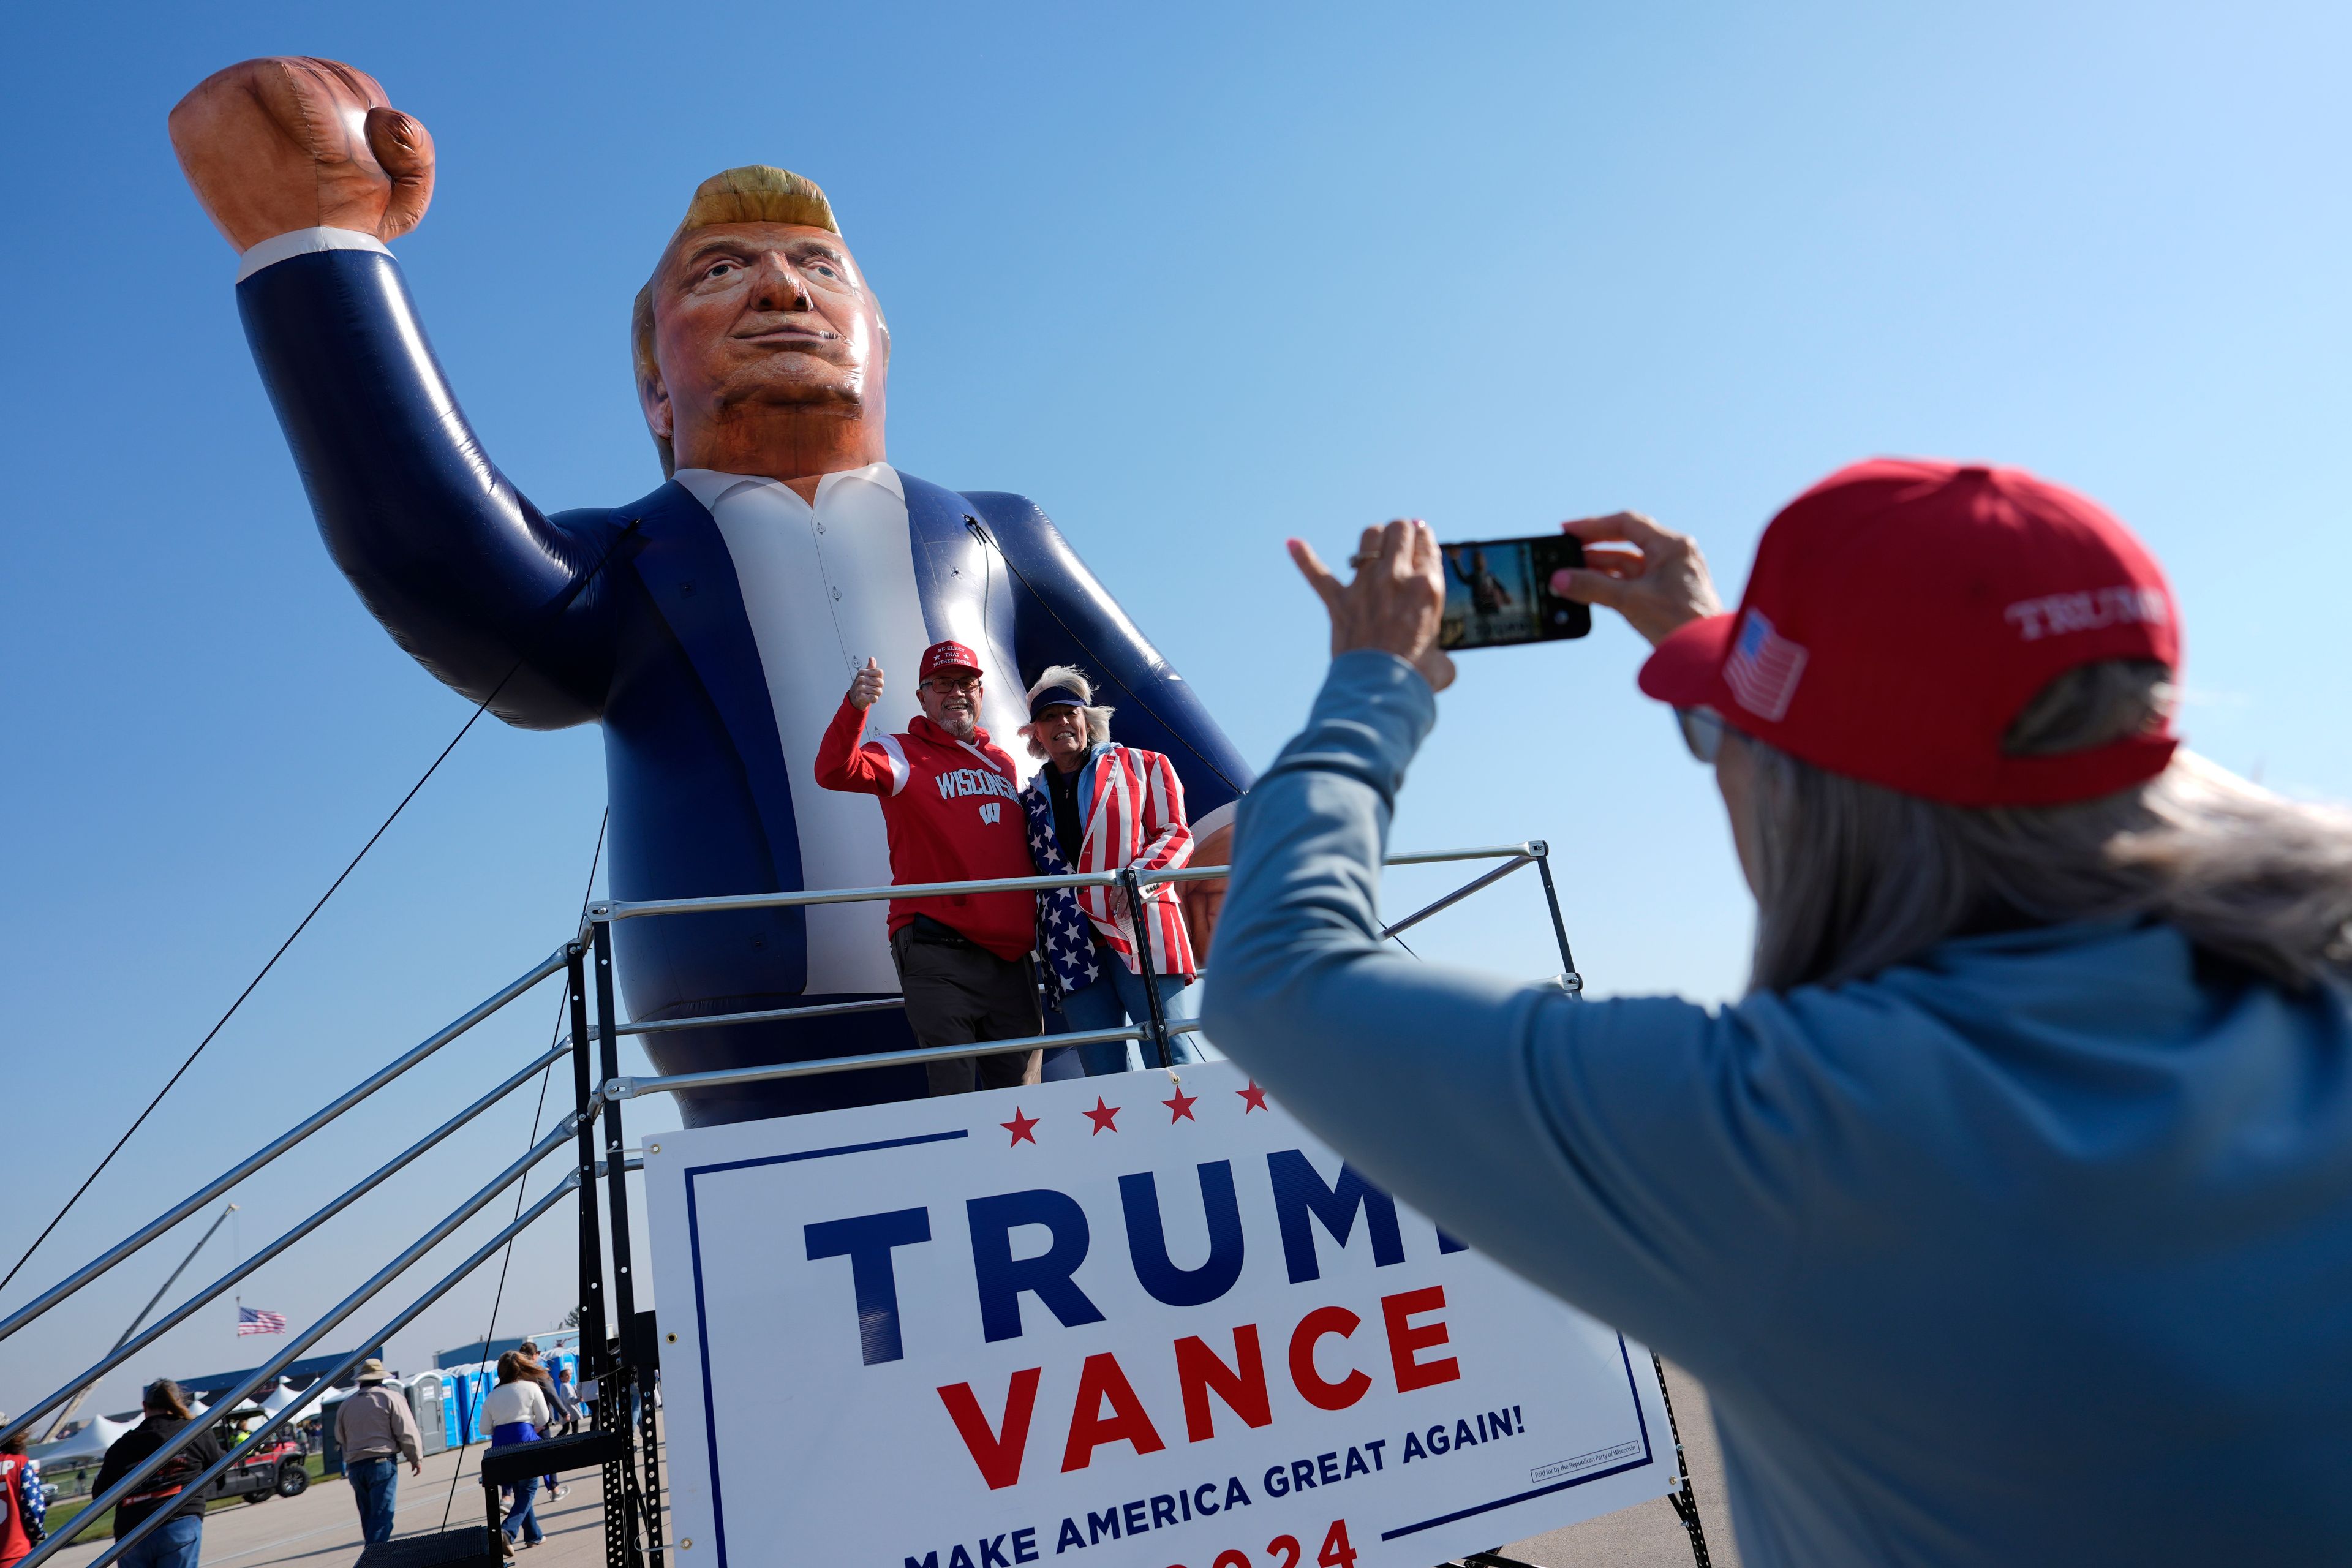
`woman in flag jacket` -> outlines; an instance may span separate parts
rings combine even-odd
[[[1093,705],[1093,683],[1073,666],[1052,666],[1029,690],[1030,724],[1023,728],[1032,755],[1045,763],[1022,792],[1033,856],[1041,875],[1168,869],[1185,866],[1194,847],[1181,783],[1169,757],[1109,741],[1110,708]],[[1049,892],[1038,900],[1038,941],[1049,996],[1076,1032],[1148,1024],[1151,1013],[1136,950],[1135,921],[1125,893],[1115,888],[1091,887]],[[1164,1018],[1196,971],[1181,903],[1171,883],[1144,885],[1145,932],[1151,973]],[[1125,1042],[1077,1047],[1088,1076],[1130,1070],[1130,1046]],[[1170,1041],[1171,1061],[1202,1059],[1188,1036]]]
[[[10,1568],[45,1541],[46,1492],[39,1477],[39,1464],[26,1456],[26,1439],[22,1432],[0,1443],[0,1568]]]

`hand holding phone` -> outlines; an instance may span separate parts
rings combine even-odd
[[[1439,647],[1449,651],[1585,637],[1592,627],[1589,606],[1554,595],[1550,583],[1556,571],[1585,565],[1582,543],[1571,535],[1555,533],[1527,538],[1444,543],[1439,546],[1444,564],[1446,595],[1439,630]]]
[[[1343,584],[1305,541],[1293,537],[1286,544],[1293,560],[1330,616],[1332,656],[1369,648],[1390,652],[1412,664],[1435,690],[1444,690],[1455,679],[1452,660],[1435,643],[1444,597],[1443,568],[1433,531],[1422,520],[1398,520],[1362,531],[1357,553],[1347,563],[1356,571],[1351,580]]]
[[[1600,546],[1587,552],[1576,586],[1587,601],[1616,611],[1644,639],[1654,647],[1682,625],[1722,612],[1703,553],[1693,538],[1664,528],[1641,513],[1622,511],[1568,521],[1561,528],[1586,546]]]

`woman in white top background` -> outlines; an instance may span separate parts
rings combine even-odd
[[[484,1403],[484,1420],[489,1428],[492,1450],[511,1445],[536,1441],[552,1418],[548,1401],[538,1382],[530,1376],[519,1352],[509,1352],[499,1357],[497,1369],[499,1383]],[[535,1475],[518,1480],[514,1486],[512,1501],[501,1526],[510,1545],[520,1537],[524,1547],[535,1547],[543,1537],[532,1506],[541,1483]]]

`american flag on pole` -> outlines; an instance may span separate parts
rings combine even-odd
[[[264,1310],[240,1306],[237,1310],[237,1335],[241,1337],[257,1334],[281,1334],[287,1331],[288,1322],[284,1315]]]

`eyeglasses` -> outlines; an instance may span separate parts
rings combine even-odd
[[[1714,765],[1720,758],[1726,730],[1724,721],[1712,708],[1703,707],[1677,708],[1674,710],[1682,737],[1692,756],[1702,764]]]
[[[942,694],[969,694],[977,692],[982,689],[982,681],[980,677],[969,677],[956,679],[937,676],[923,683]]]

